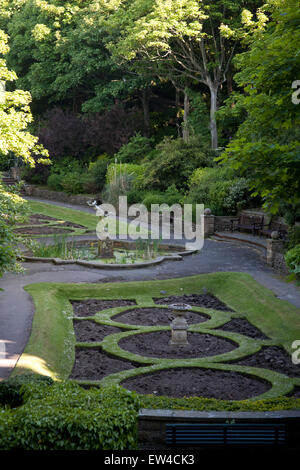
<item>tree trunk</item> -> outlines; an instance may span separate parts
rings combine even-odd
[[[172,82],[174,86],[176,94],[175,95],[175,99],[176,117],[176,125],[178,137],[181,137],[181,133],[180,116],[180,89],[176,87],[176,85]]]
[[[146,137],[149,137],[151,132],[150,116],[149,99],[149,90],[148,88],[144,88],[141,92],[141,99],[143,111],[144,121],[144,133]]]
[[[190,102],[188,94],[184,90],[184,112],[183,129],[182,136],[183,134],[183,139],[186,143],[189,139],[189,126],[188,121],[190,109]]]
[[[214,85],[210,85],[209,87],[210,91],[210,123],[211,141],[211,145],[212,149],[217,149],[218,147],[218,134],[217,129],[216,112],[218,108],[217,104],[218,86]]]

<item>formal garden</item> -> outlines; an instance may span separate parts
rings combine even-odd
[[[299,12],[295,0],[239,1],[233,2],[186,0],[142,2],[138,0],[99,1],[91,0],[6,0],[0,8],[0,450],[137,450],[151,447],[151,438],[141,444],[140,421],[143,412],[166,412],[227,413],[223,425],[235,425],[240,412],[264,420],[290,415],[286,430],[299,436],[300,380],[300,237],[299,94]],[[142,204],[148,211],[168,204],[172,234],[176,227],[175,207],[193,206],[192,221],[195,228],[198,203],[204,206],[203,248],[188,249],[184,236],[178,240],[164,237],[149,220],[142,224],[101,209],[103,203],[117,206],[122,195],[129,205]],[[98,227],[103,218],[115,223],[116,239]],[[134,240],[127,237],[131,229],[139,234]],[[294,449],[295,439],[288,436],[287,443]]]

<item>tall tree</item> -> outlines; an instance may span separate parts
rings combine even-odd
[[[35,162],[34,155],[39,156],[39,162],[48,162],[48,152],[40,145],[38,145],[38,138],[34,136],[29,132],[28,127],[33,120],[29,105],[31,101],[30,93],[22,90],[16,90],[12,92],[2,90],[1,94],[0,109],[0,159],[5,160],[11,152],[14,156],[31,165],[34,166]],[[2,83],[14,81],[18,78],[15,73],[7,68],[5,59],[3,56],[0,60],[0,80]],[[8,40],[8,36],[0,29],[0,54],[4,55],[9,52],[9,48],[7,44]]]
[[[235,1],[225,0],[119,0],[118,8],[109,20],[111,28],[117,28],[120,32],[118,40],[111,42],[110,48],[115,57],[122,57],[127,60],[144,63],[147,68],[151,64],[162,63],[167,73],[175,79],[184,77],[202,84],[208,88],[210,95],[210,119],[211,145],[215,150],[218,146],[218,136],[216,114],[218,107],[218,96],[221,86],[226,80],[229,69],[241,32],[242,12],[246,2],[242,0]],[[247,4],[256,4],[259,2],[251,1]]]
[[[267,5],[271,13],[271,20],[264,31],[257,27],[250,14],[248,16],[248,26],[253,29],[253,34],[249,36],[250,42],[250,50],[237,56],[236,63],[239,70],[235,77],[236,82],[246,93],[240,95],[237,104],[245,109],[247,113],[246,119],[240,126],[236,136],[228,146],[221,160],[247,174],[251,180],[253,191],[265,199],[265,206],[271,212],[276,213],[284,202],[294,209],[300,204],[300,131],[300,100],[296,98],[299,94],[300,82],[295,81],[300,77],[300,64],[299,60],[300,42],[299,30],[300,20],[298,0],[270,0]]]

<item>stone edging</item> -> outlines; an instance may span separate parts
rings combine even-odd
[[[157,258],[153,260],[141,263],[131,264],[105,264],[97,263],[92,261],[80,260],[65,260],[58,258],[45,258],[24,256],[18,258],[22,261],[29,262],[43,262],[47,263],[51,262],[56,265],[68,265],[75,264],[91,268],[103,269],[107,270],[122,269],[128,270],[129,269],[134,269],[143,268],[155,265],[160,264],[165,261],[179,261],[183,260],[183,257],[189,255],[197,253],[198,250],[189,250],[191,251],[180,252],[173,255],[163,256]]]

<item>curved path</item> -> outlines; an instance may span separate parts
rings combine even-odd
[[[237,242],[214,241],[210,239],[205,241],[203,249],[199,253],[186,257],[181,261],[172,261],[151,267],[128,270],[120,270],[108,271],[104,269],[93,269],[74,265],[56,266],[50,263],[27,263],[23,266],[27,269],[24,274],[6,274],[0,281],[0,308],[0,380],[9,376],[19,357],[23,351],[29,338],[34,310],[32,299],[22,287],[32,283],[47,282],[85,283],[162,279],[183,277],[197,274],[221,271],[241,272],[250,274],[257,281],[274,292],[277,297],[288,301],[300,309],[300,290],[292,283],[288,283],[272,269],[266,265],[262,251]],[[77,209],[80,207],[62,204],[56,204]],[[89,208],[82,208],[90,212]]]

